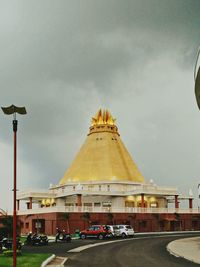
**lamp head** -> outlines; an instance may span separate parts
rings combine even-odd
[[[4,114],[9,115],[17,113],[23,115],[27,114],[25,107],[18,107],[14,105],[12,105],[8,107],[2,107],[2,111],[3,109]]]

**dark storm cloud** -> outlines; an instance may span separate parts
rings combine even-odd
[[[22,80],[34,81],[39,79],[44,80],[59,79],[74,83],[78,82],[82,83],[88,80],[101,83],[103,79],[109,80],[110,75],[118,69],[122,69],[130,64],[133,60],[137,61],[140,54],[135,55],[134,50],[138,51],[137,47],[140,46],[142,56],[146,53],[156,54],[165,53],[165,49],[170,48],[186,48],[199,38],[198,33],[199,18],[198,13],[199,2],[169,1],[165,2],[157,1],[128,1],[124,2],[118,1],[60,1],[56,3],[53,1],[33,2],[18,1],[14,6],[8,4],[10,8],[2,9],[2,13],[7,11],[7,23],[4,24],[2,39],[3,52],[2,55],[5,63],[2,67],[3,77],[9,83],[11,71],[14,79],[20,84]],[[109,46],[104,46],[101,41],[101,38],[112,39],[115,32],[118,38]],[[123,40],[127,39],[129,50]]]
[[[158,182],[166,181],[168,176],[173,177],[168,180],[178,182],[178,177],[183,176],[183,184],[188,187],[187,179],[189,174],[196,177],[199,155],[193,153],[199,130],[198,113],[195,108],[192,89],[192,74],[196,51],[199,44],[200,1],[162,1],[156,0],[128,1],[63,1],[0,1],[0,73],[1,105],[5,106],[10,104],[25,105],[28,112],[27,116],[19,118],[19,178],[20,189],[27,186],[47,186],[50,182],[57,183],[70,163],[86,136],[90,118],[99,107],[108,107],[117,118],[122,136],[130,151],[138,161],[141,170],[147,178],[158,177]],[[11,123],[8,118],[0,116],[2,151],[11,151],[6,154],[4,176],[12,175],[6,171],[12,158],[11,142],[12,138]],[[169,146],[177,146],[177,151],[174,156],[178,161],[175,173],[166,173],[165,168],[173,165]],[[188,162],[189,158],[187,151],[192,157],[196,157],[194,166]],[[154,163],[164,152],[165,156],[158,165]],[[181,147],[182,143],[187,143],[184,154]],[[180,167],[187,161],[190,168]],[[177,156],[182,152],[183,156],[182,161]],[[186,131],[195,127],[197,131]],[[168,135],[167,129],[172,129]],[[181,136],[180,131],[186,134]],[[184,115],[185,121],[181,123]]]

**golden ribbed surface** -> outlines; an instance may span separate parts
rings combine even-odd
[[[100,124],[102,125],[97,124],[90,127],[90,131],[87,137],[85,142],[69,168],[64,175],[59,184],[64,184],[68,182],[76,182],[101,181],[126,181],[139,182],[143,183],[144,179],[120,138],[116,125]]]

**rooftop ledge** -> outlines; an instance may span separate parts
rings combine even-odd
[[[175,189],[163,188],[156,188],[158,189],[150,188],[147,189],[143,188],[139,188],[135,190],[124,191],[118,190],[109,190],[111,191],[103,190],[97,190],[93,189],[87,190],[80,189],[82,190],[62,190],[64,191],[50,190],[53,192],[47,191],[40,191],[42,192],[35,191],[35,192],[31,190],[25,191],[17,194],[17,199],[20,200],[27,200],[30,198],[40,199],[47,198],[57,198],[70,196],[79,194],[90,195],[98,195],[103,196],[107,195],[112,196],[123,196],[138,195],[142,194],[146,195],[165,196],[172,196],[177,195],[177,191]]]

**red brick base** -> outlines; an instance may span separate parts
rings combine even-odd
[[[56,228],[67,231],[69,226],[70,233],[74,233],[76,229],[82,230],[86,228],[92,224],[131,224],[134,228],[135,232],[146,232],[161,231],[196,230],[200,230],[200,214],[158,214],[136,213],[49,213],[43,214],[18,216],[18,223],[20,224],[21,234],[26,234],[30,231],[34,233],[37,232],[44,233],[48,235],[55,235],[56,231]]]

